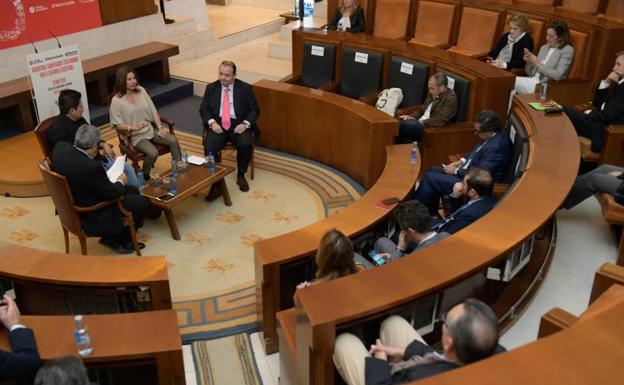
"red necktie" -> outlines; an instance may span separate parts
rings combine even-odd
[[[223,96],[224,100],[222,106],[222,126],[224,130],[229,130],[231,126],[230,107],[229,92],[229,88],[225,86]]]

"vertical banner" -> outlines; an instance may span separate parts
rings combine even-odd
[[[60,114],[57,103],[59,92],[64,89],[73,89],[81,92],[84,109],[84,118],[88,121],[90,121],[85,81],[79,52],[77,44],[52,50],[26,56],[27,60],[31,83],[34,95],[34,100],[38,113],[39,122],[51,116]]]
[[[29,44],[31,39],[35,41],[51,38],[52,34],[59,36],[102,26],[99,4],[99,0],[0,0],[0,50],[24,44]]]

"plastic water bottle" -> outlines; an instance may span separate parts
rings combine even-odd
[[[170,174],[169,181],[169,193],[173,195],[176,195],[177,193],[177,179],[178,175],[176,171],[174,171]]]
[[[418,142],[414,141],[412,144],[412,146],[410,152],[410,164],[413,166],[415,166],[417,162],[418,152]]]
[[[182,159],[184,163],[188,165],[188,157],[189,159],[188,152],[186,151],[184,151],[182,155]]]
[[[545,104],[548,100],[547,94],[548,84],[548,78],[544,76],[540,80],[540,92],[539,99],[540,103]]]
[[[89,334],[82,315],[74,315],[75,326],[74,335],[76,342],[78,350],[79,355],[83,357],[89,356],[93,352],[93,347],[91,343],[91,338]]]
[[[140,170],[137,172],[137,176],[139,187],[140,188],[141,188],[145,186],[145,179],[144,174],[142,170]]]
[[[314,0],[304,0],[304,17],[307,17],[312,16],[314,8]]]
[[[215,172],[216,168],[215,160],[213,155],[212,153],[208,153],[208,154],[206,157],[206,164],[208,169],[211,173]]]

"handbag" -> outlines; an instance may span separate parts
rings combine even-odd
[[[376,104],[376,108],[387,113],[389,116],[394,116],[396,110],[401,103],[403,99],[403,94],[401,88],[390,88],[382,90],[379,94],[378,99]]]

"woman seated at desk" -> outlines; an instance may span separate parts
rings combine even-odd
[[[527,63],[525,69],[528,76],[516,78],[515,91],[518,94],[525,94],[535,92],[535,88],[541,79],[558,81],[566,78],[572,62],[574,54],[574,48],[568,44],[569,40],[569,30],[567,24],[562,21],[554,21],[547,27],[546,38],[546,43],[541,47],[537,56],[527,50],[524,52],[524,59]]]
[[[532,51],[534,46],[533,40],[529,33],[529,22],[527,17],[523,15],[513,15],[509,21],[509,32],[505,33],[495,47],[489,54],[486,60],[488,63],[500,68],[506,69],[521,68],[525,66],[525,61],[523,57],[525,50]]]
[[[125,132],[129,135],[133,146],[139,151],[145,154],[142,170],[145,177],[149,179],[151,169],[159,154],[154,144],[162,144],[168,146],[172,157],[177,163],[181,158],[181,150],[177,139],[168,129],[163,127],[158,113],[150,97],[144,88],[138,84],[138,77],[133,69],[123,67],[117,70],[114,93],[109,111],[111,124],[117,129]]]
[[[328,29],[355,33],[364,31],[365,26],[364,11],[359,5],[357,0],[344,0],[341,6],[337,8],[333,19],[327,26]]]

